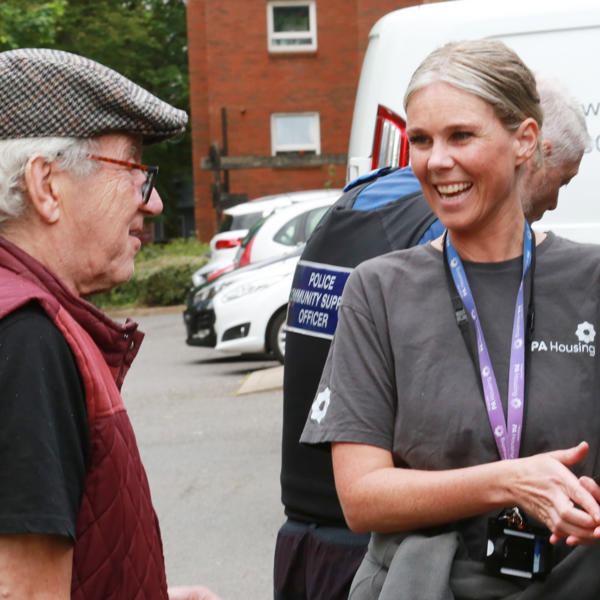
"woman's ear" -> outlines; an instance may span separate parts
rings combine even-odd
[[[532,157],[536,151],[539,132],[539,127],[535,119],[530,117],[522,121],[515,134],[516,155],[515,153],[517,165],[521,165]]]
[[[51,224],[57,222],[60,216],[60,203],[56,194],[52,183],[53,169],[53,165],[45,159],[38,155],[34,155],[28,161],[25,168],[24,179],[24,183],[29,199],[32,208],[42,221]]]

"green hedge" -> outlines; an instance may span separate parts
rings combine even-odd
[[[207,262],[208,245],[192,240],[175,239],[166,244],[149,244],[143,247],[136,257],[134,275],[128,282],[108,292],[91,296],[89,300],[100,308],[109,308],[139,306],[163,306],[183,304],[191,285],[191,277],[194,271]]]

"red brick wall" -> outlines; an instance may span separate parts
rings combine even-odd
[[[208,240],[214,231],[215,215],[210,194],[212,173],[199,169],[200,159],[208,155],[208,147],[215,142],[221,146],[221,107],[227,110],[229,155],[271,155],[270,117],[273,112],[318,111],[320,116],[322,154],[344,154],[347,150],[355,93],[369,30],[378,18],[393,9],[414,4],[420,4],[422,0],[355,0],[317,0],[317,52],[302,54],[272,54],[267,51],[266,0],[187,0],[192,114],[196,228],[199,239]],[[345,165],[330,166],[296,169],[254,169],[230,171],[230,193],[247,193],[250,198],[282,191],[344,186]]]
[[[192,146],[195,214],[196,234],[200,240],[209,240],[214,233],[216,225],[216,218],[210,195],[210,183],[212,179],[212,173],[200,170],[200,159],[206,155],[209,137],[209,84],[206,66],[206,54],[207,44],[205,4],[204,0],[188,0],[187,13],[189,65],[190,87]]]

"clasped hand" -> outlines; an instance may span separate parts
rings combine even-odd
[[[588,442],[581,442],[577,447],[540,454],[518,460],[520,465],[513,490],[518,504],[528,514],[543,522],[552,532],[550,542],[554,544],[564,539],[568,545],[591,544],[600,538],[600,486],[590,477],[576,477],[569,468],[583,459],[589,448]]]
[[[220,600],[218,596],[209,589],[203,586],[180,586],[176,587],[169,587],[168,592],[169,600]]]

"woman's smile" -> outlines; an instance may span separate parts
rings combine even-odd
[[[464,182],[460,183],[456,183],[434,184],[434,186],[444,202],[449,202],[454,203],[463,199],[467,192],[472,188],[473,184],[470,182]]]

